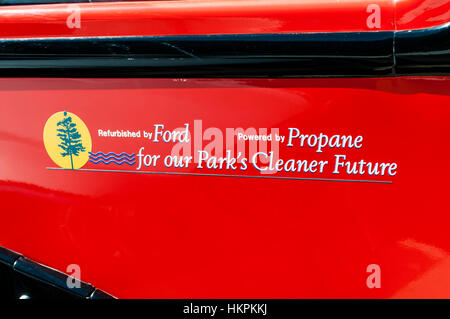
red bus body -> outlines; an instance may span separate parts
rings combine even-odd
[[[9,77],[0,79],[0,200],[1,206],[0,245],[65,273],[69,264],[81,266],[81,279],[119,298],[450,298],[450,214],[448,191],[450,147],[450,77],[444,75],[348,78],[96,78]],[[403,31],[437,27],[450,22],[450,3],[446,1],[374,1],[381,8],[380,27],[372,30],[365,22],[371,12],[366,9],[373,1],[260,1],[200,0],[99,3],[78,4],[81,9],[81,28],[67,28],[67,4],[0,7],[0,35],[1,39],[232,34],[268,34]],[[259,134],[276,133],[287,138],[294,127],[302,134],[362,136],[359,147],[324,147],[322,152],[294,138],[292,147],[279,143],[279,157],[284,160],[327,161],[322,171],[263,173],[251,165],[246,169],[208,168],[206,163],[177,168],[164,165],[164,157],[172,152],[174,143],[154,142],[150,139],[100,136],[99,130],[154,132],[158,123],[170,132],[187,124],[198,142],[188,145],[192,154],[211,145],[222,145],[226,157],[228,128],[254,129]],[[162,155],[157,165],[141,168],[154,173],[136,174],[136,166],[86,163],[82,171],[58,170],[46,151],[43,139],[44,127],[51,114],[66,110],[80,117],[90,131],[93,152],[137,153]],[[369,175],[364,163],[364,173],[347,173],[345,164],[336,168],[337,155],[350,165],[361,162],[397,164],[390,171],[387,165],[383,174]],[[369,266],[375,264],[381,268],[381,288],[368,288]]]

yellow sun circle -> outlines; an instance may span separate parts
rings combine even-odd
[[[69,112],[57,112],[48,119],[45,125],[43,135],[44,144],[49,157],[60,167],[68,169],[79,169],[85,165],[89,158],[89,154],[92,150],[92,140],[88,128],[80,118],[74,114]]]

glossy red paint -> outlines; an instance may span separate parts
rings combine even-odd
[[[0,8],[0,38],[108,36],[180,35],[185,34],[230,34],[263,33],[322,32],[394,30],[394,8],[392,0],[338,0],[285,0],[281,1],[265,0],[206,0],[188,1],[152,1],[101,3],[82,3],[75,5],[80,8],[81,28],[69,28],[66,21],[73,12],[73,5],[10,6]],[[369,29],[366,21],[372,11],[368,12],[368,5],[378,4],[380,11],[380,28]],[[414,28],[421,28],[422,24],[417,24]],[[410,0],[407,2],[417,2],[417,0]]]
[[[421,28],[427,28],[437,26],[448,23],[450,20],[450,1],[446,0],[425,0],[403,1],[395,1],[396,23],[396,30],[405,30]]]
[[[118,297],[175,298],[287,298],[450,297],[450,240],[448,234],[450,203],[448,198],[450,118],[449,78],[442,77],[375,79],[207,80],[145,79],[0,79],[0,201],[2,205],[2,222],[0,226],[0,244],[62,271],[70,264],[80,264],[82,279]],[[289,127],[296,127],[306,133],[350,134],[364,136],[363,148],[342,151],[349,159],[398,162],[397,175],[389,177],[393,184],[259,179],[201,176],[176,176],[76,171],[52,171],[45,168],[56,166],[47,154],[42,141],[43,126],[51,114],[65,109],[80,116],[91,132],[94,150],[135,152],[141,144],[147,150],[167,154],[172,144],[98,137],[97,129],[150,129],[159,122],[172,129],[201,118],[204,132],[208,127],[279,128],[284,135]],[[326,150],[320,154],[311,149],[280,146],[282,158],[332,158],[339,150]],[[382,271],[382,289],[369,289],[366,285],[366,266],[378,263]],[[112,168],[88,163],[85,168]],[[232,174],[257,175],[254,170]],[[180,171],[196,172],[194,168]],[[157,166],[156,170],[171,170]]]
[[[281,1],[263,0],[195,0],[184,1],[155,1],[96,3],[80,3],[75,6],[80,9],[81,28],[69,28],[66,21],[74,11],[74,5],[68,4],[17,6],[0,7],[0,38],[57,37],[118,36],[171,35],[192,34],[225,34],[319,32],[401,30],[427,28],[447,23],[450,18],[450,2],[446,0],[404,0],[400,1],[388,0],[344,0],[340,1],[330,0],[285,0]],[[380,28],[368,28],[367,19],[373,12],[367,6],[378,5],[380,9]]]
[[[450,18],[450,2],[446,0],[375,0],[308,0],[304,1],[292,0],[275,1],[269,0],[201,0],[195,1],[155,1],[96,3],[80,3],[75,5],[80,8],[81,28],[69,28],[66,21],[74,11],[74,4],[12,6],[0,7],[0,38],[115,36],[175,35],[188,34],[226,34],[316,32],[400,30],[427,28],[447,23]],[[371,5],[378,5],[380,9],[380,28],[368,28],[367,18],[374,12],[367,7]]]

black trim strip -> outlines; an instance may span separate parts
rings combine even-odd
[[[214,78],[343,77],[360,77],[423,74],[435,75],[450,74],[449,41],[449,25],[437,28],[422,30],[394,32],[387,31],[371,32],[289,34],[198,35],[174,36],[124,37],[56,38],[32,39],[8,39],[0,40],[0,77],[149,77]]]
[[[395,32],[396,71],[401,74],[423,74],[450,75],[450,23],[436,28],[410,31]]]
[[[368,32],[362,33],[277,34],[168,36],[104,38],[42,39],[12,40],[4,40],[0,42],[0,76],[81,76],[170,77],[287,77],[310,76],[342,76],[387,75],[392,73],[393,58],[392,53],[392,32]]]
[[[5,248],[0,247],[0,284],[0,296],[9,299],[17,299],[21,296],[25,295],[33,299],[71,299],[75,298],[92,299],[110,299],[114,297],[98,289],[87,283],[75,279],[64,273],[33,261],[17,253]],[[72,282],[78,281],[79,285],[72,288],[67,287],[67,280],[69,277]]]

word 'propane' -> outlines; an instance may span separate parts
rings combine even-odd
[[[300,134],[299,129],[295,128],[289,128],[288,142],[286,146],[290,147],[294,146],[293,142],[297,142],[300,147],[308,146],[313,148],[317,148],[316,152],[321,153],[323,148],[327,147],[332,148],[356,148],[358,149],[362,147],[362,143],[363,137],[358,135],[355,139],[350,135],[346,136],[342,135],[334,135],[330,137],[322,133],[321,132],[318,136],[313,134],[309,135],[305,134]]]

